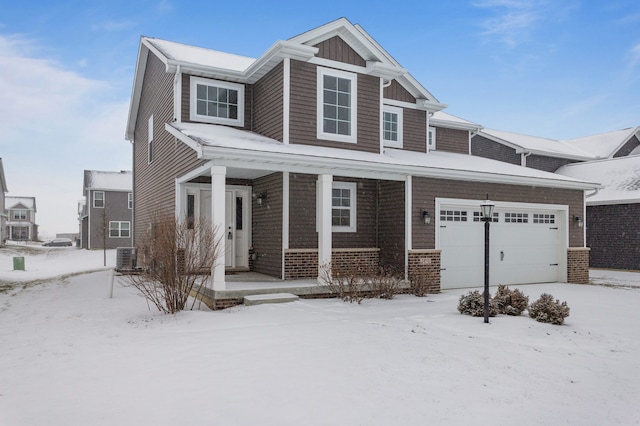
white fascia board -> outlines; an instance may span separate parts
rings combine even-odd
[[[521,153],[543,156],[548,157],[568,159],[582,161],[592,161],[595,159],[592,157],[588,157],[577,155],[547,151],[538,150],[534,149],[528,149],[521,147],[515,149],[517,154],[523,154]]]
[[[125,134],[125,139],[133,143],[135,128],[139,107],[143,83],[150,43],[146,42],[144,38],[142,38],[140,43],[136,68],[134,75],[134,82],[130,99],[129,112]]]
[[[169,133],[194,150],[197,154],[197,158],[202,158],[203,154],[202,149],[202,145],[173,127],[170,123],[165,123],[165,128]]]
[[[435,119],[432,116],[430,119],[430,126],[446,128],[460,130],[474,131],[479,132],[483,127],[483,126],[475,124],[470,123],[466,123],[447,121]]]
[[[416,101],[417,109],[424,110],[428,112],[436,112],[446,108],[448,105],[437,102],[431,101],[427,99],[417,99]]]
[[[383,78],[389,80],[396,79],[408,72],[403,68],[392,65],[385,64],[381,62],[375,61],[366,61],[366,74],[374,76]]]
[[[636,204],[640,203],[640,198],[633,198],[629,199],[619,199],[601,200],[589,201],[588,198],[585,204],[588,206],[609,205],[632,204]]]

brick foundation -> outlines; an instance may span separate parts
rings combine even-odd
[[[426,280],[427,293],[440,293],[441,275],[441,250],[423,249],[425,250],[413,250],[409,251],[408,266],[408,276],[410,281],[419,280]]]
[[[568,248],[567,257],[567,282],[577,284],[589,284],[589,248],[579,247],[577,248]]]
[[[359,273],[369,274],[378,272],[380,264],[379,255],[380,251],[376,248],[350,248],[346,249],[332,249],[332,272],[335,274],[347,274],[356,272],[356,268],[360,268]],[[284,254],[285,258],[285,280],[309,278],[313,278],[318,276],[318,253],[317,249],[287,249]]]

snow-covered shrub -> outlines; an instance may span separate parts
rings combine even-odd
[[[529,302],[529,298],[518,289],[512,290],[508,287],[504,285],[499,285],[495,296],[493,299],[499,314],[502,314],[514,316],[519,316],[528,306]]]
[[[460,297],[459,301],[458,310],[461,314],[465,314],[477,317],[484,316],[484,295],[477,290],[474,290]],[[498,313],[494,302],[492,298],[489,298],[489,316],[494,317]]]
[[[528,309],[530,317],[539,322],[561,325],[564,323],[564,319],[569,316],[570,309],[565,301],[561,303],[558,299],[554,299],[550,294],[543,293],[540,298],[531,304]]]
[[[375,274],[367,278],[369,284],[372,297],[376,297],[384,299],[393,299],[402,289],[403,280],[399,274],[395,273],[391,270],[386,270],[381,268],[378,274]]]

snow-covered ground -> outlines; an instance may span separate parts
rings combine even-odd
[[[143,298],[117,280],[113,299],[109,297],[109,273],[102,269],[102,253],[68,248],[29,248],[29,254],[14,248],[0,249],[0,283],[9,289],[0,292],[0,425],[163,425],[190,424],[261,425],[613,425],[640,425],[640,273],[591,271],[596,285],[552,284],[517,286],[534,300],[544,291],[568,302],[572,312],[562,327],[538,323],[526,316],[493,318],[488,326],[481,319],[460,315],[456,309],[459,296],[469,290],[448,291],[423,298],[400,296],[393,300],[365,300],[360,306],[333,299],[297,301],[293,303],[239,307],[221,311],[186,311],[172,317],[149,309]],[[27,271],[12,271],[12,256],[24,254]],[[111,250],[108,260],[111,267],[116,256]],[[76,274],[83,270],[99,270],[88,274]]]

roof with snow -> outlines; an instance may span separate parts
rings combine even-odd
[[[640,155],[580,163],[575,163],[564,166],[557,170],[556,173],[579,179],[586,179],[599,182],[603,187],[594,195],[586,198],[586,205],[624,204],[631,203],[640,203]]]
[[[3,166],[2,162],[2,158],[0,158],[0,191],[4,193],[8,192]],[[2,206],[0,206],[1,210]]]
[[[20,197],[7,196],[5,199],[5,206],[6,210],[12,209],[16,207],[20,207],[21,206],[30,210],[36,211],[36,202],[35,197]]]
[[[95,190],[124,191],[132,192],[133,187],[133,176],[131,171],[122,171],[118,172],[90,170],[84,170],[84,190]]]
[[[479,133],[479,135],[511,147],[515,149],[517,153],[530,153],[539,155],[552,156],[574,159],[584,161],[596,159],[596,156],[587,151],[560,140],[527,135],[500,130],[483,128]]]
[[[199,123],[168,123],[164,126],[169,132],[195,150],[201,159],[216,158],[216,164],[226,165],[230,171],[235,168],[270,171],[281,170],[304,173],[333,174],[348,176],[404,180],[408,175],[447,179],[531,185],[576,189],[594,189],[598,184],[583,180],[470,155],[436,151],[423,153],[386,148],[382,154],[299,144],[284,144],[276,140],[251,132],[225,126]]]
[[[565,142],[570,145],[588,152],[598,158],[610,158],[625,144],[634,136],[640,138],[640,127],[634,127],[615,131],[598,134],[579,138],[570,139]]]
[[[433,113],[429,120],[430,124],[433,125],[445,127],[454,128],[465,130],[479,131],[483,127],[478,124],[461,118],[443,111],[438,111]]]

